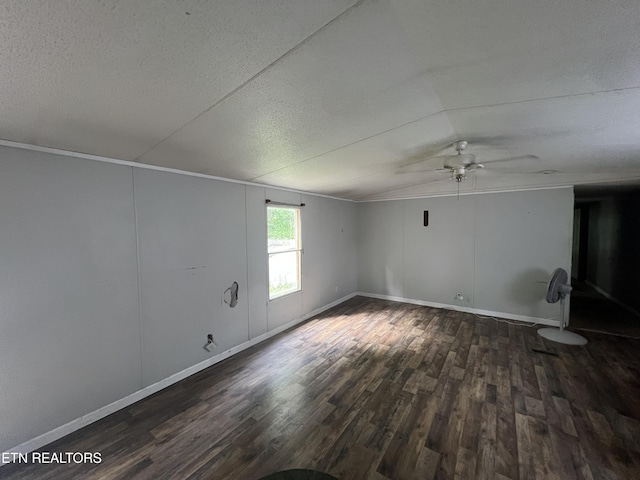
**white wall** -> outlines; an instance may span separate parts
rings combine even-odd
[[[361,247],[358,260],[358,284],[361,292],[506,314],[514,318],[560,319],[559,305],[548,305],[544,300],[546,284],[555,267],[570,269],[573,207],[573,189],[558,189],[473,195],[376,202],[358,204],[358,242]],[[429,210],[429,226],[423,227],[423,210]],[[455,299],[458,292],[462,293],[464,300]]]
[[[302,240],[304,252],[303,257],[303,312],[310,312],[330,303],[337,298],[341,298],[357,290],[356,204],[351,202],[347,203],[338,200],[324,199],[320,203],[311,195],[303,195],[302,201],[307,204],[303,210]]]
[[[268,301],[267,316],[267,325],[270,330],[290,322],[292,320],[356,291],[357,287],[356,210],[355,203],[322,198],[298,193],[271,189],[266,189],[266,197],[274,202],[283,202],[296,204],[305,203],[301,220],[303,253],[302,258],[302,291]],[[264,204],[249,207],[265,213]]]
[[[357,204],[304,194],[17,149],[0,146],[0,419],[0,451],[7,450],[237,345],[245,343],[358,290],[373,293],[528,316],[558,317],[558,309],[540,300],[549,274],[556,266],[570,267],[573,190],[564,189]],[[302,210],[303,249],[302,292],[267,302],[266,199],[307,204]],[[234,280],[240,284],[240,302],[234,310],[223,304],[220,295]],[[211,354],[202,349],[207,333],[213,333],[220,347]],[[422,227],[422,210],[430,210],[430,227]],[[461,303],[452,298],[459,290],[466,298]]]
[[[247,296],[247,271],[245,185],[137,168],[134,170],[136,211],[139,243],[143,385],[147,386],[208,358],[211,354],[202,348],[209,333],[214,335],[220,352],[249,340]],[[222,301],[222,294],[235,280],[239,285],[238,304],[232,309]]]
[[[422,201],[410,202],[403,206],[404,214],[403,270],[405,287],[403,296],[416,299],[429,298],[435,303],[450,304],[455,303],[455,294],[460,291],[467,300],[459,303],[466,304],[472,300],[473,279],[474,237],[473,231],[476,197],[464,196],[458,199],[451,197],[433,199],[427,203]],[[423,227],[423,210],[429,210],[429,227]]]
[[[268,302],[268,288],[264,280],[268,278],[267,259],[267,234],[266,227],[267,221],[265,204],[266,193],[264,188],[251,186],[247,186],[246,190],[247,238],[247,277],[249,325],[250,338],[255,338],[268,332],[267,317],[267,310],[265,306]]]
[[[357,205],[357,215],[358,271],[358,287],[361,292],[380,293],[397,296],[404,296],[404,276],[403,272],[404,254],[403,246],[404,238],[404,202],[391,201],[387,202],[363,203]]]
[[[254,186],[10,148],[0,146],[0,420],[0,451],[5,451],[222,352],[275,329],[356,291],[355,203]],[[303,248],[302,292],[267,303],[266,198],[307,203],[302,210]],[[222,302],[222,293],[235,280],[240,286],[239,304],[232,309]],[[220,347],[210,354],[203,349],[207,333],[213,333]]]
[[[0,151],[0,452],[14,446],[136,391],[142,387],[134,213],[133,204],[132,169],[126,167],[3,147]]]
[[[475,243],[474,308],[540,318],[560,318],[560,304],[548,304],[544,299],[549,278],[556,267],[561,267],[570,273],[571,267],[572,233],[574,197],[572,188],[478,195],[475,204]]]

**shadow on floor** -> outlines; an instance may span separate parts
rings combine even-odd
[[[625,309],[596,291],[592,286],[572,278],[572,287],[569,329],[576,331],[581,330],[628,337],[640,339],[640,317]]]

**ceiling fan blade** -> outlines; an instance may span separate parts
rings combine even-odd
[[[441,154],[451,147],[453,144],[452,142],[448,142],[445,144],[440,144],[436,146],[433,146],[422,151],[421,154],[422,158],[433,157]]]
[[[561,139],[582,133],[574,129],[550,129],[545,127],[541,127],[519,132],[513,132],[507,135],[475,135],[471,132],[467,133],[458,132],[458,136],[469,142],[470,145],[474,145],[488,147],[497,147],[514,146],[528,144],[537,139],[543,138],[547,138],[551,140],[557,139]]]
[[[501,168],[497,169],[493,168],[487,168],[482,174],[483,176],[487,175],[500,176],[534,176],[552,175],[566,173],[564,172],[552,169],[541,169],[524,171],[511,168]]]
[[[440,178],[444,172],[448,172],[448,169],[440,168],[434,168],[431,166],[418,163],[420,164],[415,164],[396,168],[394,171],[394,175],[403,175],[412,174],[417,177],[421,179],[434,178]]]
[[[451,166],[455,166],[459,165],[468,166],[476,164],[475,159],[476,161],[476,156],[473,154],[464,153],[456,155],[448,156],[448,157],[444,164],[445,168]]]
[[[522,156],[509,157],[492,160],[483,160],[482,163],[489,167],[492,167],[497,164],[511,162],[534,162],[540,160],[539,156],[533,155],[520,155]]]
[[[443,147],[435,147],[422,152],[419,156],[413,156],[408,164],[402,165],[395,169],[395,173],[400,174],[435,171],[437,164],[443,165],[445,169],[450,169],[459,166],[463,166],[469,170],[474,170],[477,168],[484,168],[484,164],[495,164],[505,162],[512,162],[538,160],[539,158],[534,155],[527,155],[483,161],[483,164],[476,163],[476,155],[472,153],[466,153],[462,150],[455,154],[431,156],[426,156],[432,153],[437,149],[440,151],[453,147],[458,148],[459,142],[452,142]],[[470,142],[488,145],[493,143],[500,144],[508,137],[495,137],[476,137],[471,139]],[[460,150],[468,145],[465,140]]]
[[[435,171],[449,160],[458,157],[458,155],[448,155],[446,156],[440,156],[423,159],[416,162],[397,167],[395,171],[396,174]]]
[[[415,163],[422,160],[429,159],[441,154],[453,146],[453,142],[450,137],[436,144],[424,144],[424,145],[412,148],[404,152],[406,160],[410,163]]]
[[[472,163],[465,167],[466,170],[469,171],[474,171],[479,169],[483,169],[486,167],[482,164],[476,163]]]

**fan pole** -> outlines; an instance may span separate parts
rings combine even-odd
[[[587,345],[587,340],[583,337],[573,332],[564,330],[565,324],[564,296],[562,296],[560,300],[562,310],[561,315],[561,319],[559,323],[559,328],[543,328],[538,330],[538,334],[544,338],[559,343],[569,345]]]

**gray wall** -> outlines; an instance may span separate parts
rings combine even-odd
[[[312,311],[356,291],[357,287],[356,209],[355,203],[323,198],[319,202],[317,197],[303,194],[272,189],[266,189],[265,196],[275,202],[305,203],[302,213],[302,245],[303,249],[302,264],[302,291],[278,298],[268,303],[267,314],[267,328],[271,330],[289,322],[307,312]],[[264,203],[257,207],[265,215]]]
[[[396,296],[416,300],[537,318],[560,318],[559,306],[544,302],[546,283],[555,267],[570,269],[573,207],[573,191],[566,189],[559,189],[474,195],[456,197],[447,197],[362,203],[358,205],[358,242],[361,246],[358,262],[358,290],[367,293]],[[429,227],[423,227],[423,210],[429,210]],[[455,299],[458,292],[463,294],[464,300]]]
[[[0,383],[0,451],[6,450],[97,409],[216,354],[276,328],[357,290],[531,316],[557,316],[557,310],[539,300],[550,271],[557,266],[569,267],[573,200],[571,189],[508,193],[357,204],[309,195],[17,149],[0,146]],[[303,248],[302,292],[267,302],[266,200],[307,203],[302,212]],[[222,293],[234,280],[240,284],[240,303],[233,310],[222,303]],[[207,333],[213,333],[220,347],[211,354],[202,349]],[[422,210],[430,210],[430,227],[422,227]],[[465,300],[455,301],[455,292],[463,292]]]
[[[140,389],[142,385],[134,213],[133,205],[132,168],[2,147],[0,155],[0,452],[17,445]]]
[[[357,255],[356,232],[356,204],[344,202],[327,198],[318,203],[313,196],[303,195],[302,201],[308,205],[304,208],[302,238],[304,250],[303,261],[303,312],[310,312],[349,294],[357,291]],[[334,248],[342,244],[347,248]]]
[[[150,170],[134,169],[136,210],[139,242],[143,385],[147,386],[208,358],[211,354],[202,348],[209,333],[213,334],[221,352],[248,340],[247,272],[245,198],[245,185]],[[235,280],[239,285],[239,301],[234,309],[223,303],[222,294]]]
[[[354,203],[245,185],[10,148],[0,147],[0,367],[0,451],[7,450],[241,343],[265,333],[357,290],[355,226],[356,207]],[[302,212],[303,246],[303,291],[268,303],[267,295],[266,212],[264,199],[304,201],[307,205]],[[233,309],[222,303],[222,293],[234,280],[240,284],[239,304]],[[210,354],[203,349],[207,333],[213,333],[220,347]]]
[[[640,193],[608,197],[589,205],[589,227],[587,280],[597,286],[622,303],[627,305],[640,312],[640,298],[637,293],[640,289],[640,225],[638,212],[640,208]]]

